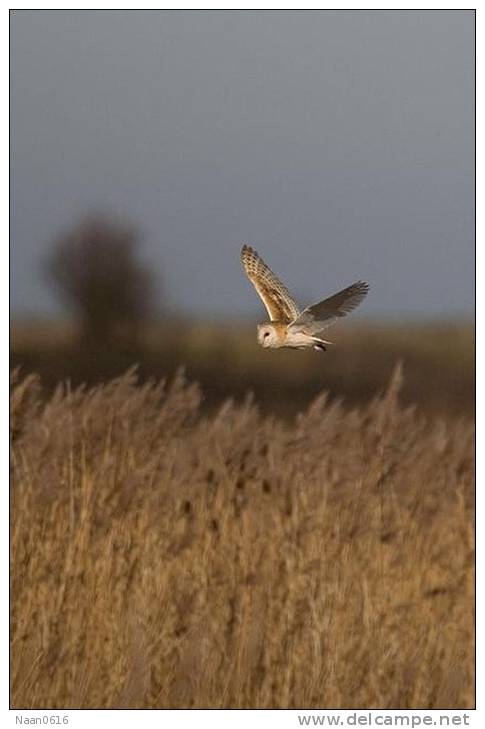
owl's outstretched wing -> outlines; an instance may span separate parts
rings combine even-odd
[[[266,264],[256,251],[249,246],[243,245],[241,252],[241,259],[246,273],[263,302],[269,314],[271,321],[279,321],[290,322],[299,317],[300,311],[297,305],[286,288]]]
[[[315,334],[331,326],[340,318],[345,316],[356,308],[363,300],[369,291],[369,287],[367,283],[359,281],[328,298],[303,310],[299,316],[291,323],[291,329],[303,330],[307,334]]]

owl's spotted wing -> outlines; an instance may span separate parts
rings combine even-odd
[[[369,287],[367,283],[360,281],[346,288],[332,296],[318,303],[308,307],[291,323],[291,329],[297,329],[311,335],[320,332],[333,324],[340,318],[345,316],[357,307],[363,300],[368,293]]]
[[[297,305],[286,288],[261,258],[255,250],[245,244],[241,251],[241,259],[245,270],[248,277],[253,284],[264,304],[272,321],[280,321],[289,322],[297,318],[300,312]]]

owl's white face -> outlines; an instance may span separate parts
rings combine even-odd
[[[272,325],[268,324],[259,324],[258,327],[258,331],[257,335],[258,339],[258,343],[264,348],[277,346],[278,341],[276,333]]]

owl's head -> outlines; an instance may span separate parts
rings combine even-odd
[[[258,325],[258,343],[264,348],[276,346],[278,341],[276,332],[274,328],[271,324],[266,323]]]

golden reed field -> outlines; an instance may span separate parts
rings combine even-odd
[[[406,403],[406,364],[403,375],[398,366],[380,395],[358,404],[317,396],[298,413],[285,418],[258,409],[258,399],[220,403],[210,409],[202,408],[199,388],[179,375],[166,382],[139,382],[133,371],[102,385],[83,388],[62,384],[45,395],[36,376],[15,375],[12,389],[11,514],[11,708],[472,708],[474,704],[474,425],[472,412],[422,410]]]

